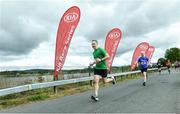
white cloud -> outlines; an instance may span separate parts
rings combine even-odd
[[[36,0],[28,1],[18,0],[14,1],[10,0],[1,0],[0,5],[0,54],[0,66],[10,65],[15,66],[42,66],[42,68],[47,67],[53,68],[54,60],[54,51],[56,38],[57,28],[60,18],[69,7],[76,5],[81,9],[81,18],[72,40],[65,64],[65,66],[84,66],[88,65],[92,58],[92,51],[90,43],[91,39],[98,39],[101,47],[104,47],[104,43],[106,35],[112,28],[119,27],[123,33],[122,39],[120,42],[116,57],[114,61],[113,65],[126,65],[131,63],[131,59],[134,49],[140,42],[145,41],[156,47],[156,50],[152,59],[154,63],[159,57],[163,57],[166,49],[172,47],[180,47],[180,36],[179,32],[180,26],[180,0],[145,0],[147,1],[139,0],[106,0],[106,2],[100,0],[96,1],[90,1],[92,0],[78,2],[73,0],[68,1],[52,0],[54,1],[46,0]]]

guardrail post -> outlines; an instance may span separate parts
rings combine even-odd
[[[57,94],[57,86],[54,86],[54,94]]]
[[[54,91],[54,94],[57,94],[57,86],[55,86],[53,87]],[[58,75],[56,78],[54,75],[54,81],[57,81],[58,79]],[[60,71],[60,76],[62,73],[62,71]]]
[[[123,76],[121,76],[121,80],[123,80]]]

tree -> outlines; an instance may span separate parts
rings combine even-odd
[[[175,47],[173,48],[167,49],[165,53],[165,58],[170,60],[171,62],[175,62],[176,60],[180,61],[180,49]]]
[[[159,63],[164,66],[165,66],[166,62],[166,59],[164,58],[159,58],[157,63]]]

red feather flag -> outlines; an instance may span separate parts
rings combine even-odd
[[[66,57],[70,44],[72,37],[77,26],[79,22],[80,18],[80,9],[76,6],[72,6],[74,7],[69,8],[63,15],[59,24],[58,30],[57,33],[56,43],[55,56],[54,73],[54,79],[57,80],[58,78],[58,74],[59,72],[62,68],[64,64]]]
[[[115,28],[113,29],[107,34],[105,44],[105,49],[109,55],[110,57],[110,58],[106,60],[108,67],[109,71],[111,69],[114,58],[115,57],[118,46],[121,39],[122,33],[120,29],[119,28]]]

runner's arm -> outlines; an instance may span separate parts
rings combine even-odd
[[[138,69],[139,65],[139,62],[137,62],[136,66]]]
[[[101,61],[108,59],[110,57],[108,53],[107,52],[104,58],[101,58]]]
[[[97,63],[96,62],[96,61],[94,61],[88,65],[92,66]]]
[[[139,58],[136,64],[137,69],[138,68],[140,63],[140,59]]]

